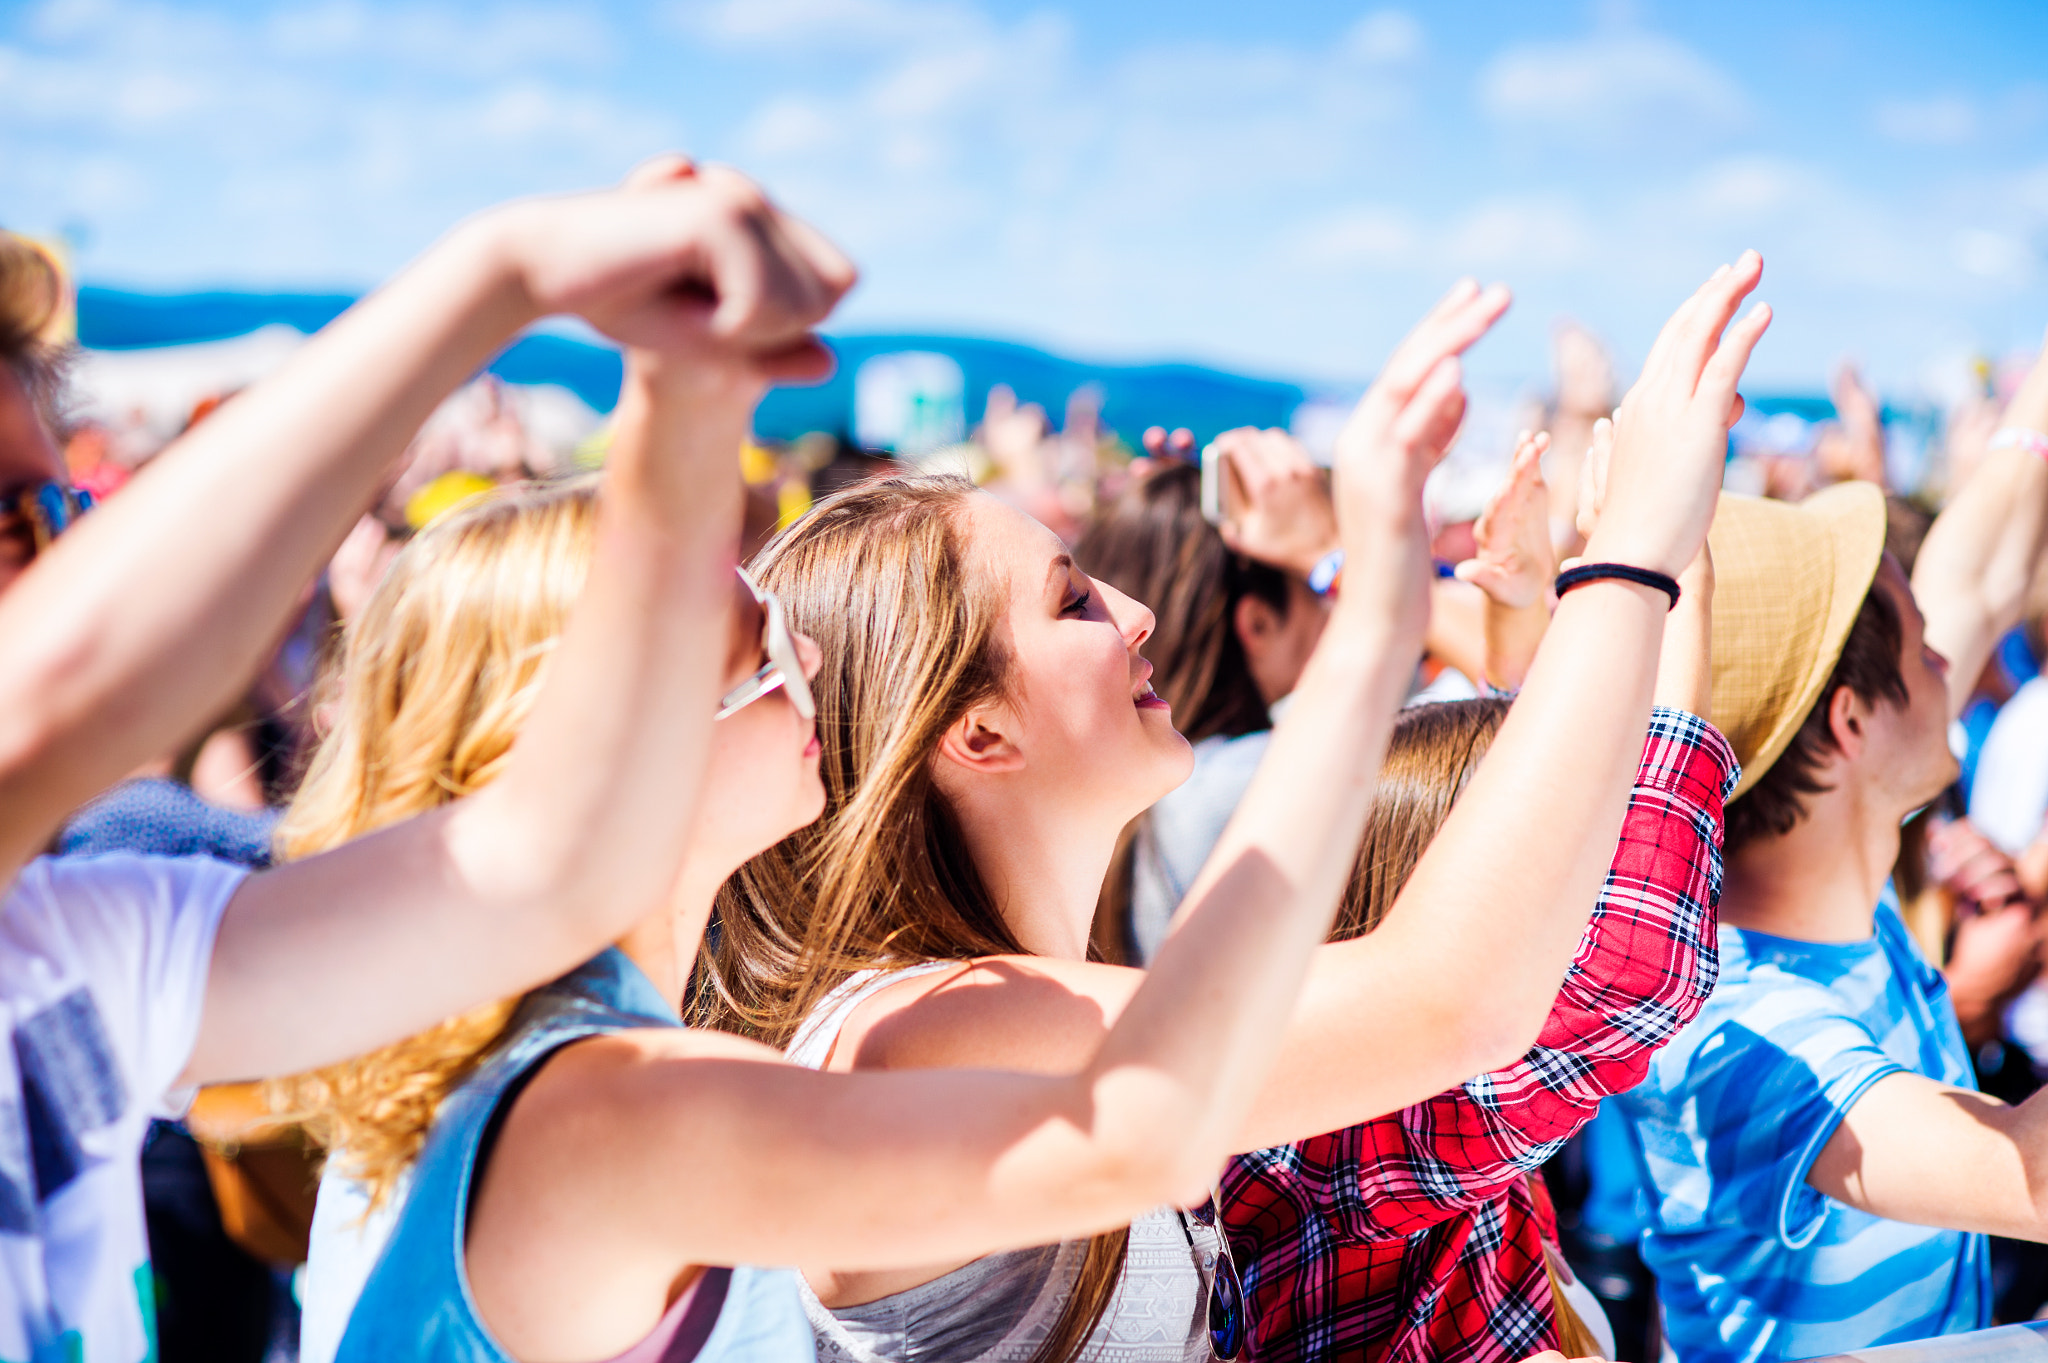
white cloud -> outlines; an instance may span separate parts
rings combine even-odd
[[[1553,270],[1577,265],[1587,259],[1596,234],[1586,215],[1573,200],[1559,194],[1494,198],[1474,206],[1452,224],[1444,246],[1444,258],[1456,268],[1499,270]]]
[[[1481,108],[1499,123],[1514,129],[1536,128],[1606,144],[1632,144],[1678,132],[1699,136],[1723,133],[1747,122],[1750,101],[1734,79],[1696,51],[1670,38],[1641,31],[1616,31],[1572,41],[1524,44],[1499,53],[1481,72],[1478,91]]]
[[[1393,207],[1363,204],[1318,218],[1287,235],[1282,251],[1301,265],[1337,269],[1398,266],[1417,260],[1422,232],[1406,213]]]
[[[2024,240],[2006,233],[1982,228],[1966,228],[1956,233],[1952,242],[1952,254],[1957,265],[1968,274],[1995,282],[2018,285],[2026,283],[2033,275],[2036,263],[2034,252]]]
[[[669,19],[679,30],[727,46],[788,52],[824,49],[869,51],[950,41],[987,31],[987,21],[974,9],[945,0],[680,0],[668,8]]]
[[[1344,45],[1350,54],[1371,63],[1393,65],[1412,61],[1420,56],[1425,45],[1424,31],[1420,22],[1407,12],[1395,9],[1383,9],[1367,14],[1354,24],[1345,37]]]
[[[1965,96],[1945,95],[1913,100],[1889,100],[1878,103],[1873,114],[1874,125],[1883,136],[1899,142],[1927,146],[1952,146],[1970,142],[1977,137],[1983,120],[1977,105]]]

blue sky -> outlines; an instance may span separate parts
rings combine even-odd
[[[1420,309],[1462,271],[1508,280],[1520,295],[1512,317],[1473,359],[1482,374],[1540,376],[1551,323],[1569,313],[1609,336],[1631,369],[1669,308],[1716,263],[1758,245],[1780,320],[1754,366],[1759,383],[1814,389],[1838,356],[1860,357],[1892,391],[1912,390],[1969,349],[2033,346],[2048,312],[2048,3],[1455,4],[1426,7],[1197,1],[1047,5],[993,0],[655,0],[651,3],[252,4],[53,0],[0,7],[0,223],[31,231],[71,230],[88,281],[143,287],[361,287],[390,272],[459,215],[511,195],[603,183],[654,149],[677,146],[744,166],[851,249],[866,271],[838,326],[959,330],[1111,359],[1189,359],[1312,381],[1366,376]]]

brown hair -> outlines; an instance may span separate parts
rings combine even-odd
[[[828,993],[858,971],[1023,952],[976,867],[934,777],[932,758],[943,733],[971,707],[1002,695],[1010,672],[1002,635],[1007,602],[969,563],[957,520],[974,485],[960,477],[917,475],[874,480],[831,495],[769,544],[752,564],[758,580],[783,600],[792,626],[816,640],[824,659],[814,682],[826,801],[824,817],[746,863],[721,889],[692,1001],[692,1020],[784,1045]],[[1070,1357],[1083,1345],[1115,1293],[1126,1248],[1127,1229],[1092,1239],[1076,1287],[1038,1358],[1045,1363]]]
[[[1269,728],[1271,722],[1235,626],[1237,604],[1247,596],[1259,598],[1284,617],[1293,601],[1284,572],[1231,551],[1200,509],[1200,470],[1191,465],[1172,462],[1129,484],[1115,501],[1098,511],[1073,549],[1080,568],[1153,609],[1157,623],[1141,651],[1154,666],[1153,687],[1171,706],[1175,725],[1191,743],[1217,735],[1235,737]],[[1121,832],[1099,901],[1092,935],[1098,954],[1121,963],[1133,954],[1126,938],[1137,825],[1136,819]]]
[[[583,587],[595,540],[597,486],[583,477],[561,485],[508,487],[447,513],[410,541],[349,627],[338,664],[323,683],[334,695],[335,717],[274,837],[280,860],[303,858],[474,792],[498,777],[539,691],[545,664]],[[501,1036],[519,1001],[511,997],[480,1006],[364,1056],[268,1085],[265,1094],[280,1117],[304,1123],[317,1142],[342,1153],[346,1170],[367,1185],[373,1206],[380,1204],[421,1150],[439,1107]]]
[[[56,429],[65,369],[71,348],[48,341],[45,334],[64,305],[64,283],[56,266],[42,250],[12,233],[0,231],[0,363],[14,374],[47,424]]]
[[[1886,703],[1904,707],[1909,697],[1901,666],[1903,627],[1898,607],[1880,583],[1874,580],[1863,600],[1830,677],[1790,743],[1755,784],[1727,807],[1725,849],[1731,854],[1754,839],[1788,834],[1806,814],[1804,798],[1828,790],[1818,772],[1829,751],[1837,749],[1829,718],[1832,699],[1844,686],[1871,706]]]
[[[1506,699],[1486,698],[1412,706],[1401,713],[1391,734],[1358,853],[1330,940],[1344,940],[1364,935],[1378,926],[1462,793],[1496,735],[1509,707]]]

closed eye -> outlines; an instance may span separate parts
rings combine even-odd
[[[1092,600],[1092,594],[1083,592],[1068,600],[1061,608],[1060,612],[1061,616],[1076,615],[1085,615]]]

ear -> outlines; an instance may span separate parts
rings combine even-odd
[[[1838,686],[1829,699],[1828,715],[1830,730],[1836,746],[1845,760],[1852,761],[1859,757],[1868,740],[1869,709],[1862,699],[1848,686]]]
[[[1010,717],[999,706],[973,708],[945,730],[938,745],[938,755],[966,773],[991,774],[1021,770],[1026,763],[1022,751],[1004,731],[1010,724]]]
[[[1239,599],[1233,613],[1233,628],[1247,659],[1255,660],[1263,656],[1284,624],[1283,617],[1272,605],[1256,595],[1248,594]]]

